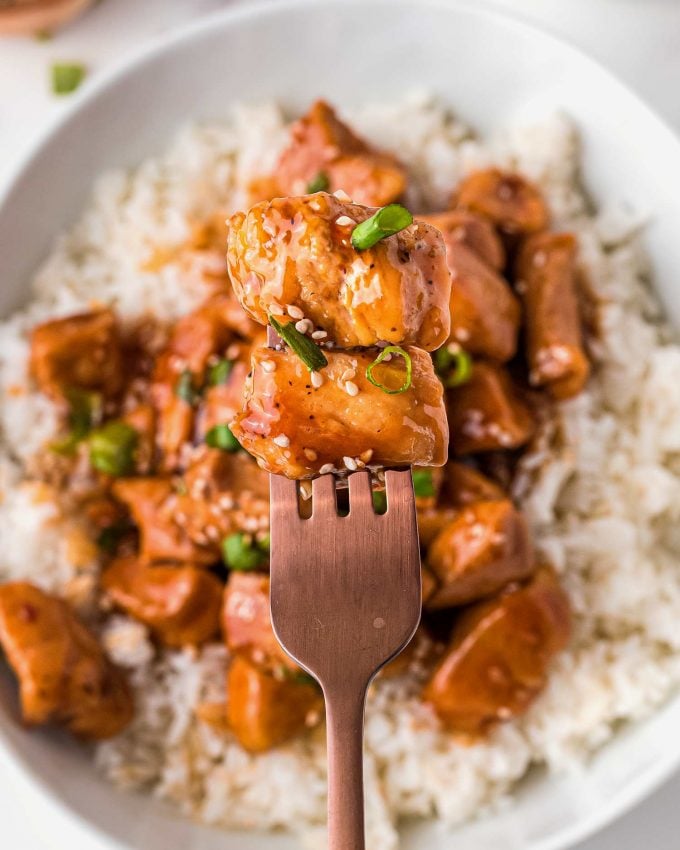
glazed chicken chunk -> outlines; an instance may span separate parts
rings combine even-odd
[[[366,372],[379,354],[379,349],[360,351],[327,350],[328,365],[320,372],[311,374],[300,359],[289,350],[255,349],[252,361],[252,376],[246,388],[244,408],[231,425],[233,433],[247,451],[254,455],[266,470],[295,479],[306,478],[335,469],[354,469],[368,465],[399,466],[410,465],[442,466],[447,456],[448,432],[441,384],[435,375],[430,357],[418,348],[403,349],[411,363],[410,385],[402,391],[394,391],[405,387],[405,360],[397,355],[375,367],[371,374],[382,386],[371,383]]]
[[[323,192],[303,197],[281,198],[257,204],[246,214],[238,213],[231,217],[227,256],[229,270],[236,295],[247,312],[259,323],[267,324],[270,315],[290,317],[309,326],[308,331],[325,333],[325,337],[342,348],[374,345],[380,342],[415,345],[430,352],[446,342],[450,331],[449,306],[451,286],[445,246],[439,230],[419,221],[359,252],[351,243],[353,228],[373,215],[374,209],[344,202]]]
[[[486,217],[505,235],[513,237],[537,232],[546,228],[549,222],[549,211],[538,187],[520,174],[494,168],[472,172],[460,185],[453,198],[454,205]]]
[[[179,566],[159,565],[150,567],[134,556],[116,558],[103,573],[101,583],[114,604],[148,626],[166,646],[200,645],[216,635],[219,629],[219,616],[222,600],[222,585],[218,578],[207,570],[191,565]]]
[[[552,659],[570,641],[571,621],[569,600],[552,571],[543,569],[525,586],[511,585],[497,597],[476,604],[465,610],[457,622],[447,650],[424,690],[424,699],[431,703],[444,725],[450,730],[474,737],[482,735],[497,723],[522,714],[544,687]]]
[[[544,386],[557,399],[565,399],[576,395],[582,390],[589,375],[590,367],[583,346],[575,278],[576,270],[576,239],[569,233],[541,233],[528,238],[521,248],[517,261],[518,289],[525,305],[527,333],[527,357],[530,369],[530,382],[536,386]]]
[[[32,334],[30,368],[41,390],[57,400],[66,398],[69,390],[78,389],[97,391],[109,396],[115,395],[121,387],[123,376],[123,364],[120,331],[117,319],[111,310],[100,310],[45,322],[34,329]]]
[[[64,726],[75,735],[89,739],[103,739],[111,737],[123,730],[132,719],[133,709],[132,698],[122,672],[108,660],[94,635],[78,619],[73,611],[63,600],[45,593],[30,583],[16,582],[0,586],[0,644],[19,680],[23,720],[30,725],[39,725],[55,722]]]
[[[292,125],[290,142],[281,155],[275,175],[279,195],[299,195],[322,188],[332,192],[342,190],[357,203],[379,207],[398,199],[406,189],[406,171],[393,156],[372,148],[339,119],[330,105],[321,99],[313,104],[308,113]]]

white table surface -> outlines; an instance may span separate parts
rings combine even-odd
[[[49,41],[0,38],[0,190],[24,152],[48,122],[63,109],[68,98],[57,99],[49,92],[49,66],[55,60],[83,62],[89,66],[90,78],[154,35],[226,5],[227,0],[104,0],[89,13]],[[488,4],[507,9],[565,37],[600,60],[649,102],[676,130],[680,131],[680,0],[497,0]],[[645,846],[657,850],[677,850],[680,846],[680,775],[625,817],[573,850],[638,850]],[[0,770],[0,847],[7,850],[59,850],[72,845],[71,836],[55,834],[24,787]]]

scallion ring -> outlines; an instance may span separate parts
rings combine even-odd
[[[352,232],[351,241],[354,248],[359,251],[371,248],[378,242],[403,230],[413,223],[413,216],[402,204],[390,204],[378,210],[369,218],[357,225]]]
[[[370,383],[377,387],[387,394],[400,394],[407,391],[412,386],[412,361],[411,357],[407,351],[399,346],[390,345],[385,347],[378,356],[366,369],[366,377]],[[390,355],[396,355],[400,356],[404,359],[406,370],[406,374],[403,384],[398,388],[391,388],[377,380],[373,375],[373,370],[386,359]]]
[[[308,183],[306,190],[307,195],[328,190],[330,186],[330,182],[328,176],[325,172],[321,171]]]

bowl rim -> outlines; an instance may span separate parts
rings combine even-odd
[[[16,163],[10,174],[0,185],[0,210],[5,208],[23,179],[52,141],[52,137],[73,120],[80,110],[106,92],[122,83],[159,57],[172,52],[176,46],[199,37],[216,27],[233,28],[243,21],[307,7],[335,7],[343,11],[369,2],[389,10],[400,7],[418,10],[426,6],[447,11],[458,11],[478,18],[496,22],[552,44],[594,72],[628,99],[676,150],[680,162],[680,138],[667,121],[625,82],[572,40],[530,20],[524,14],[491,5],[489,0],[235,0],[229,5],[152,37],[130,51],[74,93],[62,112],[49,120]],[[614,794],[593,813],[552,836],[534,841],[527,850],[564,850],[592,836],[630,811],[665,783],[680,767],[680,739],[676,751],[669,747],[664,757],[643,771],[636,780]],[[0,730],[0,750],[9,761],[7,767],[37,790],[70,821],[76,823],[84,836],[89,835],[107,850],[130,850],[102,828],[78,815],[62,802],[38,771],[26,765]],[[680,701],[680,694],[676,694],[641,723],[652,723],[664,708]],[[603,747],[616,746],[616,735]]]

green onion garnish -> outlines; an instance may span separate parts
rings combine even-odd
[[[317,681],[309,674],[302,670],[294,670],[289,668],[281,664],[280,673],[281,678],[301,685],[313,686],[318,687]]]
[[[293,323],[281,324],[271,315],[268,320],[276,332],[289,346],[293,351],[304,363],[310,371],[318,371],[328,365],[328,361],[318,345],[296,329]]]
[[[134,467],[134,455],[138,440],[138,433],[133,427],[119,420],[113,420],[89,434],[89,442],[90,464],[99,471],[114,476],[121,476],[130,473]]]
[[[308,183],[306,191],[307,194],[312,194],[314,193],[328,190],[330,183],[328,176],[325,172],[321,171]]]
[[[76,63],[55,63],[52,67],[52,85],[53,93],[59,95],[69,94],[76,90],[82,82],[86,74],[86,70],[84,65]]]
[[[435,369],[445,387],[453,388],[468,382],[472,376],[473,362],[471,356],[460,347],[452,350],[446,346],[437,350],[433,356]]]
[[[230,360],[226,359],[221,359],[210,368],[208,375],[208,384],[211,386],[221,385],[226,383],[233,368],[233,361]]]
[[[433,480],[432,472],[427,469],[413,469],[412,474],[414,492],[416,497],[425,498],[436,496],[436,489]]]
[[[353,247],[357,250],[365,250],[371,248],[378,242],[401,231],[412,224],[413,216],[405,207],[399,204],[390,204],[380,209],[370,217],[355,227],[352,233],[351,240]]]
[[[69,455],[74,453],[78,445],[101,420],[103,403],[101,394],[71,387],[65,394],[69,404],[68,424],[69,430],[66,435],[53,442],[50,446],[53,450],[61,454]]]
[[[378,356],[366,369],[366,377],[372,384],[388,394],[399,394],[408,390],[412,384],[412,360],[407,351],[399,346],[394,346],[390,345],[385,347]],[[373,370],[389,355],[398,355],[404,358],[406,369],[406,373],[404,381],[401,387],[394,389],[390,388],[386,385],[381,383],[373,377]]]
[[[234,533],[225,538],[222,542],[222,555],[227,568],[238,571],[248,571],[256,569],[264,564],[267,560],[267,550],[242,533]]]
[[[186,369],[180,374],[175,387],[175,394],[188,404],[193,406],[197,402],[198,395],[194,387],[193,380],[193,376],[190,370]]]
[[[206,444],[210,447],[233,453],[237,452],[241,449],[241,445],[231,431],[229,425],[225,423],[216,425],[207,432],[205,439]]]

